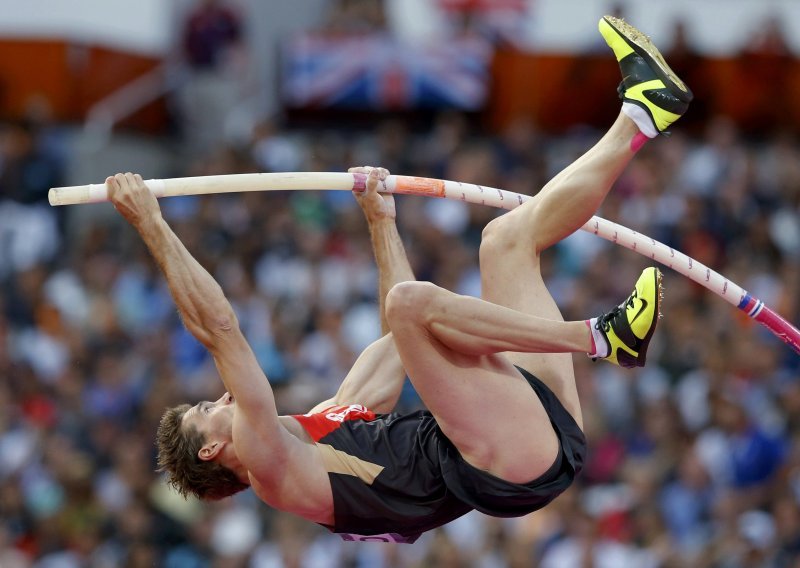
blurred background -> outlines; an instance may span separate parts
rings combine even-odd
[[[138,238],[107,204],[51,209],[45,199],[52,186],[98,183],[119,170],[154,178],[251,172],[342,171],[353,165],[383,165],[395,173],[459,180],[531,194],[597,140],[619,111],[617,65],[595,28],[604,12],[624,16],[649,34],[697,97],[670,137],[648,143],[618,182],[599,214],[652,236],[730,277],[793,322],[800,322],[800,3],[795,0],[630,0],[621,2],[569,0],[141,0],[0,0],[0,567],[5,568],[141,567],[196,568],[351,567],[800,567],[800,357],[725,301],[667,269],[665,314],[643,370],[627,371],[574,356],[590,449],[586,470],[575,486],[546,509],[521,519],[499,520],[473,513],[408,545],[346,544],[319,527],[272,511],[248,492],[212,506],[183,500],[167,489],[155,470],[153,435],[163,408],[181,402],[217,398],[223,390],[210,359],[182,327],[165,286]],[[179,236],[225,289],[275,391],[282,413],[301,413],[332,394],[359,351],[379,335],[376,273],[362,214],[347,192],[286,192],[164,199],[161,208]],[[477,259],[481,229],[498,211],[459,203],[399,196],[398,221],[416,276],[464,294],[480,294]],[[585,319],[624,298],[646,259],[580,232],[545,254],[543,270],[566,318]],[[409,385],[399,403],[402,411],[421,404]]]

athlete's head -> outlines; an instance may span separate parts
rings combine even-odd
[[[232,440],[233,398],[226,394],[215,402],[202,402],[194,406],[186,404],[167,409],[162,417],[157,433],[158,462],[159,470],[167,473],[168,482],[185,497],[192,494],[203,500],[218,500],[243,490],[249,487],[239,479],[235,472],[224,464],[230,457],[233,450]]]

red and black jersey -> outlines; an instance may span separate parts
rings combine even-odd
[[[458,499],[447,488],[440,469],[440,442],[444,437],[429,411],[420,411],[405,415],[393,414],[377,415],[360,405],[330,407],[316,414],[293,416],[317,443],[329,474],[334,499],[334,532],[341,533],[346,540],[382,540],[412,543],[421,533],[446,523],[470,511],[471,507]]]
[[[521,516],[545,506],[568,487],[582,467],[586,449],[586,440],[580,428],[552,391],[537,378],[523,370],[519,369],[543,404],[559,440],[561,450],[551,468],[537,479],[525,484],[511,483],[472,466],[463,459],[456,448],[444,434],[429,411],[419,411],[409,414],[377,414],[360,405],[334,406],[315,414],[293,416],[316,442],[322,454],[332,487],[334,510],[334,526],[330,528],[347,540],[373,540],[412,542],[423,532],[447,523],[474,509],[493,516],[506,517]]]

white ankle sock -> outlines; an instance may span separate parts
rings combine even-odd
[[[601,331],[596,328],[598,318],[595,317],[588,320],[588,325],[594,341],[595,349],[595,353],[589,353],[589,357],[598,357],[602,358],[608,356],[610,351],[610,347],[606,339],[603,335]]]
[[[650,116],[644,109],[634,104],[627,102],[622,102],[622,112],[634,122],[643,134],[649,138],[653,138],[657,137],[659,133]]]

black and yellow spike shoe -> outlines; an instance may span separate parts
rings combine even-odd
[[[634,290],[627,300],[607,313],[590,320],[594,337],[602,337],[608,348],[607,355],[598,357],[626,368],[645,366],[646,352],[660,316],[660,304],[662,297],[662,274],[656,267],[649,267],[643,271],[636,283]]]
[[[685,113],[693,97],[691,90],[670,68],[659,51],[647,36],[631,25],[621,19],[605,15],[599,22],[599,30],[606,42],[613,51],[621,69],[623,78],[618,90],[623,103],[623,112],[634,120],[645,135],[652,138],[660,134],[667,134],[666,129]]]

